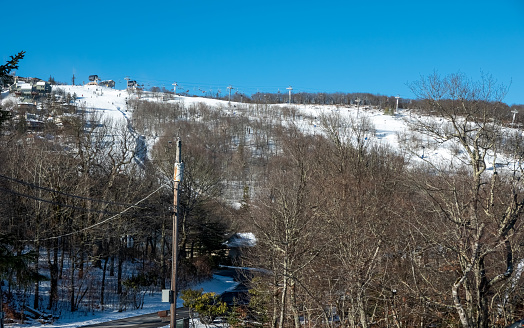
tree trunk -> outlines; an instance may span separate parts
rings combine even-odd
[[[123,261],[122,256],[119,256],[118,262],[117,281],[117,294],[120,295],[122,294],[122,273]]]
[[[78,278],[81,279],[83,278],[84,270],[84,254],[83,247],[81,251],[80,249],[79,263],[78,268],[79,266]]]
[[[107,266],[109,259],[110,258],[106,257],[104,263],[102,276],[101,287],[100,300],[101,310],[104,310],[104,302],[105,284],[106,274]]]
[[[109,274],[112,278],[114,275],[114,271],[115,257],[114,255],[109,259],[111,259],[109,273]]]
[[[286,312],[286,308],[287,304],[286,305],[287,293],[288,286],[287,267],[287,260],[285,257],[284,262],[284,267],[283,284],[281,294],[281,301],[280,308],[279,321],[278,328],[283,328],[284,326]]]
[[[52,310],[56,306],[58,299],[58,277],[57,254],[57,246],[55,241],[53,248],[48,248],[47,257],[50,273],[50,284],[49,303],[47,309]],[[50,254],[53,252],[53,255]],[[53,259],[50,257],[53,256]]]
[[[71,258],[70,278],[70,309],[71,313],[76,311],[75,300],[75,262],[73,258]]]
[[[368,328],[367,316],[365,310],[365,305],[362,298],[362,291],[359,290],[357,293],[357,298],[356,298],[358,310],[359,311],[361,326],[363,328]]]
[[[475,271],[475,276],[477,297],[478,301],[477,316],[477,328],[488,328],[488,304],[487,293],[489,289],[484,267],[484,262],[483,258],[481,258]]]
[[[296,296],[296,286],[293,280],[291,280],[290,287],[290,298],[291,308],[293,313],[294,323],[295,328],[299,328],[300,327],[300,323],[299,312],[297,307]]]
[[[454,304],[455,309],[459,315],[459,319],[463,327],[464,328],[473,328],[472,325],[471,321],[460,299],[459,292],[460,287],[463,283],[466,278],[465,274],[462,278],[455,282],[452,288],[452,296]]]
[[[65,256],[65,250],[64,243],[62,243],[62,248],[60,258],[59,275],[59,279],[62,279],[63,275],[64,262]]]
[[[271,325],[272,328],[277,328],[278,310],[278,283],[276,275],[273,275],[273,283],[275,290],[275,291],[272,296],[273,302],[273,315]]]
[[[34,301],[33,306],[34,309],[38,310],[39,306],[39,283],[38,279],[35,283]],[[35,244],[35,248],[37,253],[37,257],[35,263],[35,271],[38,275],[39,271],[39,254],[40,256],[39,249],[39,244],[37,241]],[[0,313],[3,309],[0,305]]]
[[[161,248],[160,252],[161,252],[160,256],[161,270],[161,287],[162,289],[166,289],[166,282],[167,270],[165,260],[165,245],[166,231],[165,218],[162,222],[161,235]]]

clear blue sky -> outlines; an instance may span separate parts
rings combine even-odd
[[[524,104],[524,0],[382,1],[363,0],[287,1],[207,1],[133,1],[41,1],[27,0],[23,1],[4,1],[0,6],[2,29],[0,41],[0,58],[4,61],[21,50],[26,50],[26,58],[21,61],[18,75],[48,79],[51,75],[58,81],[70,83],[74,73],[77,82],[87,81],[90,74],[97,74],[101,79],[115,79],[118,88],[123,88],[126,75],[147,87],[156,86],[170,88],[174,81],[192,93],[198,90],[220,89],[224,95],[229,84],[245,93],[284,91],[290,84],[295,91],[318,92],[365,92],[413,97],[406,84],[436,70],[442,74],[461,72],[476,80],[482,72],[491,74],[500,82],[511,85],[505,102]]]

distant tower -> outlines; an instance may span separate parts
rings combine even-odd
[[[126,82],[126,89],[129,88],[129,82],[130,78],[126,76],[125,78]]]
[[[229,104],[227,105],[230,105],[231,97],[231,90],[234,89],[230,84],[227,88],[229,92]]]
[[[290,85],[289,87],[285,89],[289,90],[289,97],[288,102],[290,105],[291,101],[291,92],[293,89]]]
[[[359,115],[359,111],[361,100],[358,96],[355,100],[355,101],[357,104],[357,118]]]
[[[396,111],[395,109],[396,113],[398,110],[399,100],[400,96],[398,95],[394,98],[396,98]]]
[[[178,85],[177,82],[175,82],[171,85],[174,85],[174,95],[176,98],[176,89]]]
[[[516,115],[518,112],[518,111],[516,108],[512,110],[511,113],[513,113],[512,125],[514,125],[515,120],[516,116]]]

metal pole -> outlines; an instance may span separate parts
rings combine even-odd
[[[231,90],[234,88],[230,85],[226,88],[229,89],[229,97],[228,104],[230,107],[231,95]]]
[[[171,315],[170,320],[170,328],[176,328],[176,309],[177,287],[176,283],[177,281],[178,247],[178,227],[179,193],[179,184],[182,179],[183,166],[181,162],[181,141],[179,137],[177,140],[176,156],[174,168],[174,199],[173,204],[174,208],[172,236],[172,271],[171,284],[172,302],[170,306],[170,311]]]
[[[171,85],[174,85],[174,95],[176,98],[176,90],[178,85],[177,82],[175,82]]]

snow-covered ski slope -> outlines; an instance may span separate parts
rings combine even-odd
[[[310,104],[285,104],[267,105],[274,108],[283,107],[292,107],[296,113],[291,120],[289,117],[287,122],[280,122],[284,125],[294,124],[307,133],[315,134],[326,133],[321,121],[322,116],[338,116],[342,124],[338,128],[341,135],[351,135],[349,124],[357,125],[362,124],[362,120],[366,120],[371,128],[364,134],[365,142],[369,145],[380,145],[403,155],[413,165],[425,163],[454,167],[465,160],[464,154],[457,150],[457,146],[451,142],[438,142],[410,129],[409,123],[418,120],[432,120],[440,124],[447,124],[441,119],[430,117],[423,117],[404,109],[400,109],[393,115],[386,115],[382,110],[360,106],[320,105]],[[128,100],[138,98],[137,93],[129,93],[125,90],[120,90],[94,85],[61,85],[53,87],[63,89],[66,94],[76,95],[76,104],[82,106],[89,110],[99,112],[104,120],[108,118],[115,122],[121,121],[131,126],[133,111],[127,105]],[[170,100],[165,100],[160,93],[142,92],[140,100],[167,102],[178,102],[188,107],[202,103],[210,107],[219,109],[230,115],[236,115],[249,105],[221,100],[200,97],[170,96]],[[513,167],[515,160],[498,153],[495,166],[500,167]],[[149,147],[154,144],[158,135],[137,136],[136,141],[145,138],[145,144]],[[502,132],[509,134],[515,133],[516,129],[505,127]],[[492,158],[488,158],[488,170],[493,169]],[[265,118],[276,120],[273,116]],[[14,97],[10,95],[4,100]]]

